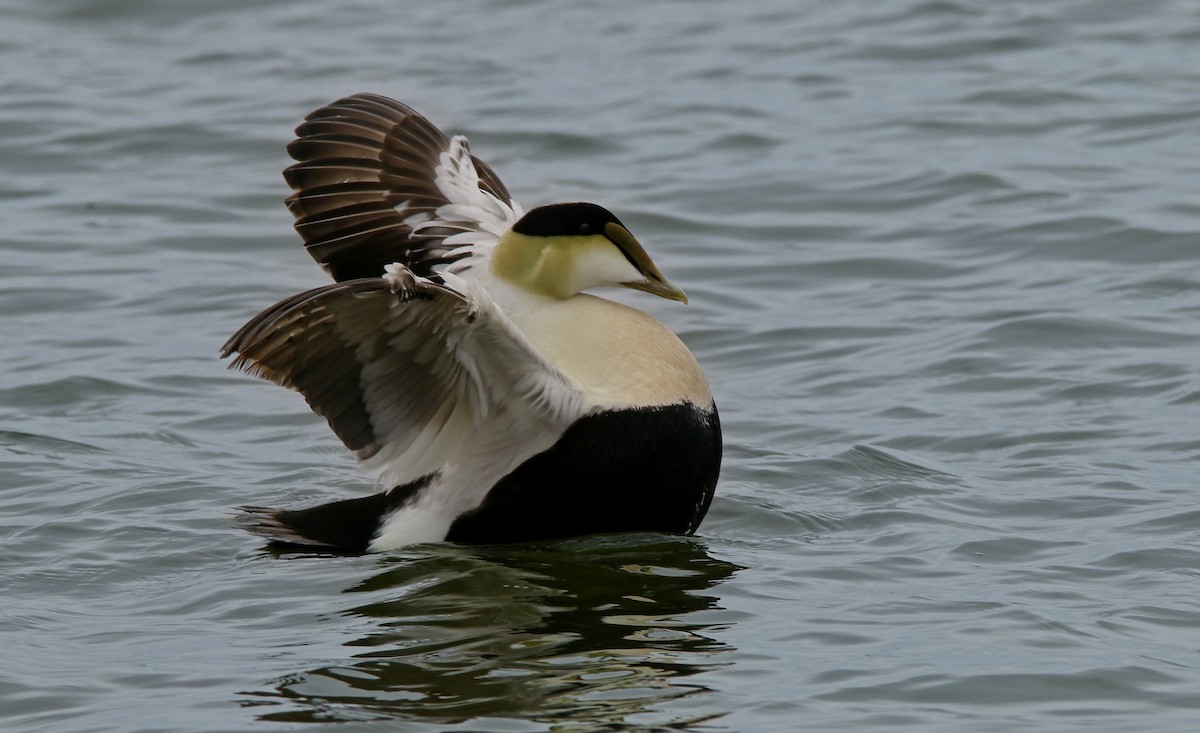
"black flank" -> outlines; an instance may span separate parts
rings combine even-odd
[[[503,543],[555,539],[589,534],[631,531],[651,531],[693,534],[708,510],[719,474],[722,442],[717,410],[704,411],[686,403],[681,405],[606,412],[586,417],[573,424],[553,447],[527,461],[493,487],[480,507],[455,519],[446,539],[466,543]]]

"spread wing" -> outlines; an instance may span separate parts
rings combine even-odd
[[[398,261],[418,275],[430,275],[436,266],[456,263],[454,270],[469,268],[471,257],[483,254],[523,213],[494,172],[470,153],[466,138],[448,137],[410,107],[380,95],[358,94],[339,100],[310,114],[296,130],[298,138],[288,146],[288,153],[298,162],[283,173],[295,193],[285,201],[296,219],[294,227],[304,240],[306,249],[337,281],[382,276],[386,265]]]
[[[483,289],[450,273],[421,278],[399,264],[390,266],[383,278],[357,279],[325,286],[285,299],[248,322],[224,345],[223,356],[239,354],[232,365],[303,393],[312,409],[324,418],[367,471],[396,486],[441,469],[451,459],[477,447],[471,441],[488,439],[487,451],[517,451],[525,436],[521,429],[548,431],[563,429],[583,411],[578,385],[545,360],[494,304]],[[475,427],[496,416],[500,430],[475,431]]]

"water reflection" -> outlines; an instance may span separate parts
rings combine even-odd
[[[699,539],[637,535],[584,539],[537,546],[489,548],[435,547],[418,556],[386,559],[386,569],[346,590],[379,598],[345,613],[372,621],[370,631],[348,645],[362,648],[350,664],[316,669],[281,679],[267,697],[290,699],[293,703],[260,717],[266,720],[303,721],[396,718],[448,725],[474,720],[473,730],[487,718],[537,722],[557,731],[627,729],[668,724],[675,730],[713,719],[694,705],[663,704],[706,693],[704,683],[687,679],[721,664],[721,655],[731,648],[710,634],[729,620],[709,611],[720,609],[716,597],[706,592],[741,568],[710,557]]]

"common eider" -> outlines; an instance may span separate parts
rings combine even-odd
[[[692,353],[666,326],[639,310],[582,292],[605,285],[626,287],[686,303],[685,293],[666,279],[630,231],[607,209],[592,203],[558,203],[523,211],[490,167],[471,154],[464,136],[448,137],[410,107],[382,96],[358,93],[309,114],[287,151],[297,162],[283,173],[294,192],[286,201],[307,250],[336,281],[283,300],[254,317],[224,344],[222,357],[238,354],[231,365],[300,392],[385,491],[300,510],[243,507],[242,526],[279,544],[380,552],[420,542],[509,543],[624,531],[695,532],[708,509],[718,477],[722,447],[718,414],[704,375]]]

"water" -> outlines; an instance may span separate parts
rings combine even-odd
[[[1200,378],[1200,156],[1200,13],[1188,2],[924,2],[564,3],[208,2],[7,1],[0,26],[4,103],[0,118],[0,337],[0,729],[7,731],[965,731],[1194,731],[1200,724]],[[625,535],[509,549],[429,546],[367,558],[271,553],[228,521],[237,504],[301,505],[366,490],[344,449],[295,394],[226,370],[215,354],[226,337],[266,304],[323,281],[291,232],[280,175],[291,130],[310,109],[357,90],[397,96],[470,140],[524,204],[590,199],[614,208],[691,298],[690,307],[629,295],[681,333],[706,367],[721,409],[728,446],[718,496],[698,538]]]

